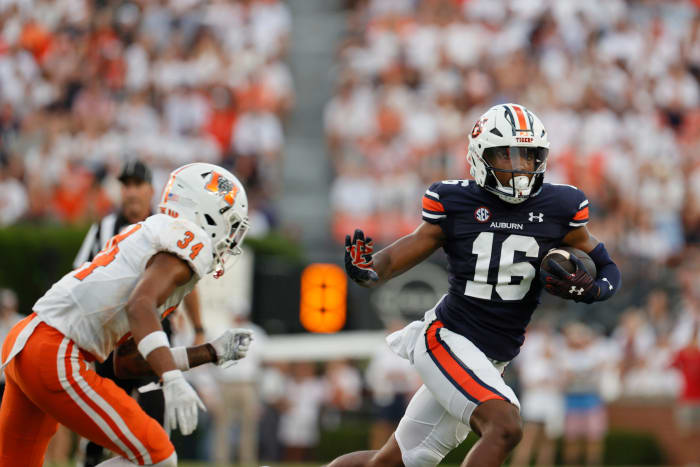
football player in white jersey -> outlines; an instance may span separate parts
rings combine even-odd
[[[154,192],[151,168],[139,159],[131,159],[124,164],[118,178],[121,185],[121,204],[120,208],[92,224],[73,263],[73,268],[78,269],[85,263],[93,260],[112,237],[121,233],[131,225],[143,221],[153,214],[152,203]],[[157,380],[152,375],[141,379],[130,378],[126,379],[117,378],[114,373],[113,355],[111,355],[102,363],[95,362],[94,369],[99,375],[112,380],[128,394],[134,394],[134,390]],[[197,286],[183,299],[184,309],[195,331],[193,346],[205,343],[206,339],[201,317]],[[136,396],[137,401],[147,414],[164,426],[165,407],[162,391],[149,391]],[[78,457],[82,459],[83,467],[95,467],[103,460],[104,448],[93,442],[85,440],[79,444]],[[171,339],[173,315],[161,321],[164,332]],[[69,433],[64,428],[64,433]]]
[[[41,466],[48,443],[59,422],[82,436],[110,449],[120,455],[101,464],[110,467],[136,465],[177,466],[177,456],[165,430],[153,419],[147,416],[135,401],[111,381],[101,377],[86,364],[90,361],[102,361],[116,348],[115,371],[120,377],[139,376],[150,372],[160,377],[166,405],[166,423],[187,435],[197,427],[198,408],[205,409],[196,392],[184,379],[182,371],[206,363],[224,364],[245,357],[252,337],[249,330],[229,329],[216,339],[200,346],[171,348],[160,323],[205,274],[223,275],[225,263],[241,254],[240,245],[248,228],[246,192],[235,176],[223,168],[211,164],[193,163],[179,168],[172,173],[163,193],[158,213],[128,228],[113,238],[93,261],[65,275],[34,305],[32,313],[13,328],[2,346],[2,360],[7,382],[0,412],[0,465]]]

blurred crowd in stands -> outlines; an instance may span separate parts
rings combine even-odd
[[[684,430],[700,430],[700,12],[692,2],[600,0],[349,0],[348,33],[338,50],[336,92],[325,108],[324,122],[334,174],[330,197],[334,212],[333,233],[338,239],[360,226],[382,244],[412,230],[419,221],[419,203],[424,190],[433,180],[467,178],[466,137],[480,114],[498,102],[520,102],[535,111],[548,129],[551,143],[546,181],[578,185],[591,199],[593,233],[604,241],[623,271],[623,289],[603,312],[620,318],[599,329],[590,318],[585,324],[544,315],[530,330],[523,350],[506,374],[518,391],[527,428],[515,460],[524,464],[536,449],[545,466],[553,448],[534,432],[543,429],[545,441],[564,436],[566,460],[575,463],[580,454],[597,463],[607,426],[605,404],[620,398],[679,398],[677,424]],[[194,158],[230,167],[245,182],[253,208],[265,214],[251,224],[258,229],[275,223],[269,201],[279,187],[285,119],[294,103],[293,83],[285,58],[291,26],[289,8],[280,0],[66,0],[0,1],[0,228],[19,222],[87,223],[111,211],[120,190],[115,178],[125,158],[143,159],[154,169],[154,186],[160,187],[171,169]],[[385,349],[368,362],[266,362],[254,351],[265,345],[260,331],[250,356],[228,371],[208,366],[193,373],[193,381],[209,409],[192,456],[212,460],[313,460],[322,429],[329,430],[350,413],[364,414],[374,420],[368,443],[375,449],[391,434],[419,380],[409,365]],[[14,293],[0,291],[0,340],[19,317]]]
[[[132,0],[31,0],[0,3],[0,227],[24,220],[87,223],[109,212],[118,196],[117,172],[125,160],[139,158],[154,168],[154,185],[160,187],[173,168],[194,160],[217,163],[235,171],[248,188],[250,201],[263,212],[271,211],[265,206],[279,181],[284,135],[284,119],[294,102],[293,80],[284,60],[292,21],[287,5],[279,0],[162,0],[156,1]],[[259,228],[274,220],[271,212],[257,223]]]
[[[338,51],[336,92],[325,109],[325,129],[336,175],[331,196],[334,213],[334,234],[339,239],[359,225],[383,243],[413,230],[417,224],[417,204],[424,189],[435,180],[469,178],[465,158],[468,132],[482,113],[492,105],[509,101],[524,104],[543,120],[551,141],[545,181],[573,184],[583,189],[592,202],[592,229],[611,249],[645,260],[662,262],[681,253],[685,245],[700,243],[700,11],[691,1],[557,0],[355,0],[347,34]]]

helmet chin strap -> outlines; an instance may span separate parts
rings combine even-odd
[[[222,252],[215,252],[214,255],[215,260],[214,275],[214,279],[218,279],[225,274],[225,261]]]
[[[524,202],[528,198],[514,198],[510,196],[500,193],[496,195],[502,200],[510,204],[519,204]]]

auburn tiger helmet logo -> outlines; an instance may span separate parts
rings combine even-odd
[[[471,133],[472,138],[476,138],[477,137],[481,134],[483,125],[485,124],[488,119],[489,118],[483,118],[479,120],[478,119],[474,126]]]

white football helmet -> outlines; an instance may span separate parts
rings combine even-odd
[[[240,246],[247,232],[249,225],[247,196],[244,188],[240,181],[229,171],[216,165],[205,163],[193,163],[180,167],[172,172],[164,189],[159,206],[159,212],[175,217],[180,217],[190,220],[202,228],[211,237],[214,256],[215,277],[220,277],[225,271],[224,264],[229,256],[236,257],[242,253]]]
[[[509,103],[494,106],[481,116],[473,128],[469,138],[467,159],[471,167],[470,172],[477,184],[507,202],[517,204],[537,194],[542,186],[549,146],[548,136],[542,123],[538,117],[524,106]],[[504,184],[496,177],[497,172],[511,174],[509,182]],[[527,159],[534,160],[534,170],[525,170],[521,164]],[[497,159],[499,167],[494,167]]]

